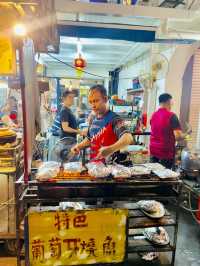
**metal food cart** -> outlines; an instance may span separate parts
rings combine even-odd
[[[131,180],[112,179],[90,180],[66,180],[55,182],[39,182],[33,179],[29,181],[27,185],[24,184],[22,179],[18,181],[16,185],[17,189],[17,196],[18,206],[22,207],[24,211],[25,225],[24,231],[25,251],[25,265],[29,266],[29,257],[30,251],[28,219],[29,209],[33,206],[43,206],[50,205],[54,206],[62,202],[75,202],[80,201],[89,203],[90,201],[97,202],[97,206],[100,206],[106,208],[109,206],[109,202],[116,203],[117,208],[123,208],[128,209],[128,215],[126,235],[125,260],[127,259],[129,254],[141,252],[149,252],[153,251],[162,252],[171,252],[172,256],[170,265],[175,265],[175,259],[179,213],[179,204],[182,185],[182,181],[178,179],[174,180],[161,180],[152,174],[151,176],[135,176]],[[153,199],[161,201],[173,200],[175,207],[175,214],[172,216],[167,210],[164,217],[160,219],[151,219],[144,215],[135,203],[137,201],[142,199]],[[138,233],[133,229],[153,227],[157,227],[160,226],[173,227],[173,238],[170,244],[166,246],[157,246],[152,244],[145,239],[138,238]],[[21,259],[23,258],[20,253],[20,247],[18,250],[18,266],[21,265]]]
[[[15,181],[20,177],[23,164],[22,144],[18,143],[15,147],[5,148],[7,147],[0,147],[0,159],[2,163],[0,167],[0,179],[1,187],[0,206],[1,204],[0,211],[0,240],[4,242],[7,252],[12,255],[16,253],[16,243],[15,208]],[[3,167],[3,161],[10,165],[9,167]],[[6,151],[7,157],[9,154],[9,158],[4,156]]]

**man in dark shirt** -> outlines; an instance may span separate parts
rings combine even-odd
[[[70,161],[74,161],[79,159],[75,157],[71,157],[70,152],[71,147],[76,143],[76,138],[77,134],[81,134],[80,135],[85,137],[86,133],[81,131],[77,128],[77,123],[76,118],[72,112],[70,108],[73,105],[74,101],[74,93],[71,91],[66,90],[63,94],[62,99],[63,100],[63,104],[62,108],[60,112],[57,116],[55,122],[54,120],[53,130],[57,129],[58,133],[60,131],[60,141],[55,143],[51,153],[53,155],[48,157],[51,159],[57,161],[61,161],[66,154],[68,154],[70,158],[64,158]],[[60,126],[60,130],[59,129]]]
[[[84,135],[84,133],[80,131],[77,127],[77,123],[76,119],[74,115],[70,109],[74,102],[74,93],[71,91],[65,91],[63,94],[63,106],[60,113],[61,131],[61,139],[64,138],[68,137],[76,139],[76,136],[77,134]]]
[[[151,162],[159,162],[167,168],[172,168],[174,164],[175,156],[175,142],[184,139],[187,134],[182,133],[180,124],[178,119],[176,115],[171,111],[172,103],[172,95],[165,93],[159,96],[159,101],[160,107],[152,116],[150,122],[151,127],[150,148]]]

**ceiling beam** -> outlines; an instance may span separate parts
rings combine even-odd
[[[110,24],[92,23],[68,21],[64,21],[63,24],[59,24],[58,27],[58,32],[60,36],[76,37],[83,38],[94,38],[107,39],[120,40],[136,42],[153,42],[155,39],[155,31],[154,27],[132,26]]]
[[[93,39],[84,38],[80,38],[80,41],[83,46],[86,47],[88,46],[90,49],[92,45],[98,46],[117,46],[124,47],[124,45],[127,49],[127,46],[132,47],[132,43],[131,43],[124,41],[115,41],[110,39],[106,39],[102,40],[103,39],[97,39],[93,38]],[[69,47],[69,45],[74,46],[72,47],[77,46],[77,38],[73,37],[60,36],[62,37],[60,38],[61,44],[61,49],[67,47]]]
[[[112,15],[117,15],[123,17],[129,16],[136,17],[144,17],[162,19],[191,19],[199,15],[199,12],[195,11],[183,10],[179,9],[167,8],[140,6],[139,5],[133,6],[128,6],[117,4],[90,3],[80,2],[69,0],[59,0],[55,2],[55,8],[56,12],[75,13],[99,14]]]
[[[94,45],[95,46],[91,49],[90,49],[87,47],[83,46],[82,48],[82,52],[84,56],[90,56],[92,54],[93,56],[94,52],[97,56],[103,56],[107,55],[114,56],[119,55],[119,56],[123,55],[122,56],[127,54],[127,49],[131,49],[130,48],[128,45],[126,50],[118,50],[115,46],[105,47],[104,48]],[[70,54],[77,54],[77,50],[73,49],[60,49],[59,57],[68,56]]]
[[[91,61],[91,59],[88,64],[87,62],[87,66],[94,65],[104,65],[113,66],[118,62],[114,61],[112,62],[114,63],[111,63],[107,61],[104,60],[100,61],[95,60]],[[58,66],[62,68],[64,68],[68,67],[63,64],[56,61],[50,60],[44,60],[44,63],[48,65],[48,67],[56,67]],[[64,60],[62,57],[62,60],[66,63],[70,64],[71,66],[73,63],[73,62],[69,60]]]
[[[105,23],[102,22],[102,23],[79,21],[63,20],[59,20],[57,21],[58,25],[63,26],[67,25],[68,26],[80,26],[87,27],[106,28],[111,29],[109,28],[116,29],[135,30],[152,31],[156,31],[157,27],[153,26],[147,26],[129,25],[123,24]]]

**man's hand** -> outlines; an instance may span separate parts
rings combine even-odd
[[[84,137],[88,136],[87,135],[88,130],[86,129],[87,130],[80,131],[79,134]]]
[[[75,155],[79,154],[81,150],[90,146],[90,140],[87,138],[86,137],[83,141],[78,144],[77,144],[71,148],[71,153],[73,153]]]
[[[100,148],[98,153],[95,159],[101,159],[109,156],[113,154],[114,152],[114,151],[111,146],[106,146],[108,147],[104,147]]]
[[[71,148],[71,153],[75,154],[73,155],[78,155],[80,153],[80,149],[78,145],[78,144],[74,146]]]

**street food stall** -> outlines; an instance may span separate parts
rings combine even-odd
[[[30,162],[25,165],[26,169],[25,174],[16,182],[18,254],[18,266],[24,258],[22,251],[22,244],[20,240],[20,226],[24,219],[24,231],[25,265],[38,265],[42,266],[47,264],[72,265],[78,265],[108,263],[121,263],[127,260],[129,254],[139,254],[146,262],[158,257],[158,253],[171,253],[171,265],[174,265],[175,259],[179,213],[179,201],[182,184],[179,173],[169,170],[159,164],[146,163],[134,164],[129,156],[122,160],[125,165],[119,163],[111,159],[105,163],[87,162],[84,157],[87,153],[83,152],[78,162],[67,162],[68,155],[59,162],[43,162],[35,169],[31,169],[31,148],[32,142],[23,139],[28,142],[25,156],[29,156]],[[173,200],[175,207],[175,214],[171,214],[166,208],[164,202]],[[27,133],[32,126],[33,120],[29,120],[25,117]],[[167,232],[167,226],[174,230],[172,235]],[[31,47],[33,43],[29,42],[30,51],[34,51]],[[25,108],[28,100],[25,94]],[[27,60],[26,55],[23,60]]]
[[[4,241],[7,251],[12,255],[16,253],[16,238],[15,205],[15,182],[22,173],[23,163],[23,153],[22,151],[23,145],[21,141],[21,137],[14,131],[5,127],[1,127],[0,130],[0,178],[1,188],[2,192],[0,198],[0,212],[1,216],[0,221],[0,239]]]
[[[171,265],[174,265],[178,225],[179,203],[179,198],[182,184],[177,175],[154,164],[126,167],[114,165],[106,166],[88,165],[88,172],[83,168],[80,162],[64,164],[64,171],[60,169],[60,165],[55,163],[53,169],[51,161],[51,166],[47,164],[41,166],[35,176],[34,172],[19,199],[24,204],[25,220],[25,262],[34,265],[43,265],[59,261],[60,265],[71,265],[124,262],[130,253],[138,253],[142,256],[149,252],[172,252]],[[165,202],[172,199],[176,202],[175,216],[169,213],[160,201]],[[166,228],[171,226],[174,230],[173,238],[169,239]],[[159,228],[164,234],[164,238],[159,238],[159,233],[154,228]],[[21,184],[18,180],[17,185],[20,189]]]
[[[17,247],[16,242],[16,229],[16,222],[18,225],[18,217],[16,217],[16,211],[15,190],[15,181],[23,174],[24,166],[26,170],[30,160],[29,154],[33,152],[32,145],[35,134],[36,124],[39,129],[39,110],[31,107],[39,105],[39,93],[37,89],[37,82],[35,73],[34,51],[32,50],[31,41],[27,36],[37,40],[37,34],[30,25],[25,27],[23,23],[29,18],[35,18],[42,14],[48,15],[48,10],[52,9],[53,1],[47,1],[39,6],[39,1],[24,2],[16,3],[16,1],[1,1],[0,6],[0,24],[1,28],[0,41],[0,106],[0,179],[1,185],[0,206],[0,242],[5,242],[6,249],[10,254],[15,255]],[[35,42],[35,46],[40,51],[49,44],[48,33],[44,31],[42,36],[40,36],[40,42]],[[29,121],[32,119],[31,127],[27,130],[25,120],[25,116]],[[28,104],[28,109],[24,108],[24,98],[25,94],[29,101],[25,103]],[[56,50],[53,40],[51,40],[52,48]],[[28,142],[31,143],[27,152]],[[52,31],[49,25],[47,30]],[[31,20],[32,25],[37,25]],[[50,15],[49,21],[50,23],[52,18]],[[32,90],[31,99],[30,96],[30,90]],[[27,154],[23,159],[23,153]],[[22,233],[19,238],[23,238]]]
[[[34,58],[35,54],[34,45],[37,51],[41,51],[37,46],[43,44],[44,52],[56,51],[51,43],[56,44],[56,34],[49,34],[42,36],[45,40],[36,43],[30,38],[20,39],[18,44],[20,77],[20,82],[22,93],[22,97],[24,136],[24,175],[16,181],[15,191],[16,199],[16,216],[17,252],[18,266],[25,258],[25,265],[41,266],[48,265],[78,265],[108,263],[121,263],[127,260],[129,254],[138,253],[146,262],[155,258],[160,253],[171,253],[170,264],[174,265],[175,259],[178,227],[180,195],[182,184],[179,173],[169,170],[158,164],[153,164],[146,162],[136,164],[128,156],[129,166],[125,166],[111,160],[105,164],[86,163],[83,155],[78,162],[42,162],[36,169],[32,169],[33,146],[35,141],[36,129],[40,127],[39,114],[39,95],[37,83]],[[175,213],[171,214],[166,208],[165,203],[169,200],[173,200],[175,207]],[[53,9],[44,6],[42,10],[46,17],[51,17]],[[169,235],[167,231],[168,226],[173,229],[173,233]],[[52,29],[56,33],[54,20]],[[153,40],[154,31],[149,35]],[[22,241],[21,230],[24,234]]]
[[[15,49],[11,37],[5,34],[0,36],[0,82],[1,92],[0,115],[0,183],[1,187],[0,204],[0,241],[3,241],[7,250],[10,254],[14,254],[16,251],[16,237],[15,214],[15,182],[22,173],[23,161],[23,154],[22,149],[23,145],[22,140],[22,121],[20,115],[21,108],[20,105],[20,94],[16,88],[9,87],[8,76],[10,80],[16,76],[16,60]]]

